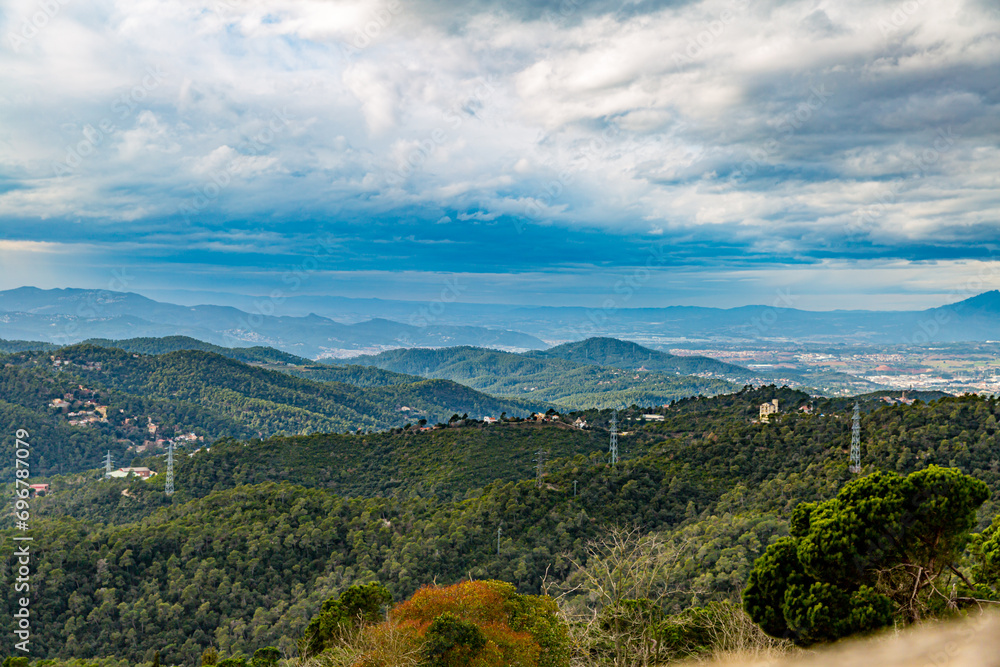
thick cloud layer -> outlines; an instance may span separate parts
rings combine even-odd
[[[136,1],[7,0],[0,22],[0,259],[29,272],[33,282],[72,282],[67,268],[91,282],[117,265],[142,266],[148,288],[181,266],[195,288],[222,267],[249,284],[309,256],[318,238],[335,239],[324,255],[335,272],[411,271],[549,275],[552,290],[569,290],[565,277],[628,270],[659,247],[658,265],[691,276],[780,275],[829,265],[856,269],[942,266],[931,282],[957,279],[972,270],[966,260],[989,260],[1000,208],[1000,13],[993,2],[742,0],[628,3],[619,7],[579,0],[515,4],[373,1],[140,0]],[[902,292],[926,290],[908,278]],[[730,277],[727,293],[746,281]]]

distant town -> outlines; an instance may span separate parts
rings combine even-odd
[[[751,370],[778,376],[776,380],[792,387],[814,387],[832,395],[848,395],[881,389],[940,391],[956,394],[968,393],[989,394],[1000,392],[1000,344],[990,343],[951,344],[938,347],[878,346],[811,346],[789,343],[785,345],[772,344],[748,347],[714,345],[707,347],[672,347],[664,350],[673,354],[689,356],[702,355],[747,367]]]

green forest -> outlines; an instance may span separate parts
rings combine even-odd
[[[550,403],[566,409],[612,408],[630,405],[661,405],[680,398],[701,394],[711,395],[733,391],[739,387],[718,375],[723,371],[732,370],[739,376],[747,376],[748,370],[705,358],[675,357],[647,350],[650,354],[675,359],[673,366],[661,362],[656,372],[638,365],[614,366],[610,362],[624,360],[619,357],[609,358],[609,366],[586,361],[583,354],[559,356],[559,350],[521,354],[473,347],[455,347],[439,349],[403,349],[387,351],[378,355],[357,357],[347,360],[350,364],[371,366],[392,372],[451,380],[493,395],[529,398]],[[695,372],[716,375],[712,377],[698,377]],[[679,374],[682,367],[687,375]]]
[[[224,439],[176,463],[177,494],[164,496],[162,457],[144,461],[162,472],[150,480],[102,480],[98,471],[52,476],[50,495],[34,500],[38,585],[32,597],[37,623],[33,656],[195,665],[207,650],[238,659],[273,646],[282,659],[296,657],[309,625],[352,587],[377,582],[399,606],[427,586],[486,580],[508,582],[519,596],[555,595],[561,624],[595,664],[612,664],[621,651],[655,651],[660,661],[711,650],[710,626],[748,614],[766,641],[808,644],[879,627],[891,621],[970,612],[968,600],[995,601],[1000,555],[995,517],[1000,509],[999,401],[989,398],[956,396],[887,407],[878,396],[862,397],[863,471],[855,476],[847,470],[851,402],[770,386],[720,396],[688,398],[656,410],[664,421],[643,420],[649,409],[633,406],[620,411],[622,460],[612,467],[607,456],[607,410],[562,415],[545,424],[510,419],[491,425],[455,414],[442,429],[419,431],[416,424],[379,433]],[[504,642],[481,634],[482,624],[441,602],[434,617],[413,621],[402,605],[390,621],[350,635],[373,656],[404,628],[419,650],[485,651]],[[874,501],[893,510],[904,528],[929,511],[912,535],[851,578],[830,579],[836,565],[809,556],[820,525],[878,542],[863,521]],[[872,573],[930,561],[941,578],[919,582],[927,597],[911,610],[895,604],[891,586]],[[609,588],[601,575],[624,554],[629,563],[656,563],[618,588]],[[184,387],[170,376],[121,373],[118,388]],[[844,625],[804,620],[816,605],[842,609]],[[758,404],[777,398],[783,410],[771,424],[754,423]],[[498,598],[511,632],[518,632],[511,591]],[[918,547],[931,532],[949,547],[929,553]],[[9,586],[13,562],[8,538],[2,575]],[[575,415],[586,418],[592,428],[580,431],[569,424]],[[955,599],[939,604],[932,591],[952,591]],[[328,656],[362,654],[339,644]],[[934,516],[956,517],[944,527],[929,522]],[[936,507],[938,497],[953,498],[954,508]],[[540,664],[537,652],[515,664]],[[782,594],[789,604],[767,603]],[[780,619],[760,612],[779,609]]]
[[[451,381],[416,378],[385,378],[385,371],[360,367],[314,369],[322,378],[308,379],[204,351],[180,350],[152,356],[110,348],[81,344],[44,352],[17,352],[0,357],[0,417],[40,435],[36,470],[43,475],[77,472],[96,467],[109,450],[115,461],[126,465],[136,454],[131,450],[149,440],[193,433],[209,443],[222,437],[245,438],[295,434],[370,431],[402,426],[423,419],[433,424],[446,421],[455,413],[480,417],[504,413],[524,416],[535,410],[545,410],[549,404],[522,399],[495,398]],[[71,415],[92,414],[98,406],[107,408],[104,416],[82,425],[71,424]],[[0,469],[6,475],[12,463],[12,443],[4,441],[0,448],[4,454]],[[158,426],[154,437],[148,429],[149,423]]]

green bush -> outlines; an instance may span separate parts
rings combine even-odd
[[[474,623],[464,620],[446,611],[433,620],[425,636],[424,654],[428,664],[434,667],[463,667],[470,664],[485,646],[487,641],[481,629]]]

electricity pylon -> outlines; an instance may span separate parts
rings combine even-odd
[[[167,446],[167,466],[165,490],[166,496],[171,496],[174,492],[174,473],[173,466],[174,462],[173,453],[173,449],[174,445],[171,441]]]
[[[544,466],[545,460],[548,453],[546,450],[541,449],[536,452],[537,458],[533,460],[536,464],[536,485],[540,488],[543,482]]]
[[[612,417],[610,424],[610,444],[609,449],[611,464],[613,466],[617,464],[619,459],[618,448],[617,415],[617,411],[614,411]]]
[[[861,469],[860,462],[860,408],[858,403],[855,403],[854,408],[853,415],[852,436],[850,452],[850,462],[849,471],[854,474],[860,473]]]

